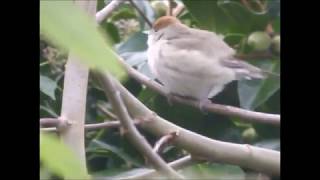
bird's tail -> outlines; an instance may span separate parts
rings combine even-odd
[[[270,71],[261,69],[250,64],[244,61],[238,60],[234,60],[226,59],[221,61],[221,64],[226,67],[233,69],[236,74],[236,78],[237,80],[244,79],[249,79],[247,80],[256,79],[264,79],[268,77],[280,78],[280,74],[275,73]]]

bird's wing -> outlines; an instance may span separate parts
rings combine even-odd
[[[270,75],[274,76],[279,77],[279,75],[275,73],[270,72],[265,70],[263,70],[248,63],[244,61],[235,59],[231,57],[232,58],[225,58],[220,60],[221,65],[233,69],[236,74],[236,77],[238,80],[243,79],[263,79]]]

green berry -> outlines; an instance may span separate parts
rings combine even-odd
[[[255,51],[264,51],[268,49],[270,47],[271,43],[271,39],[269,35],[267,33],[263,32],[255,32],[251,34],[248,39],[248,45],[252,47]]]
[[[250,128],[246,129],[245,131],[243,131],[242,135],[243,139],[248,140],[246,141],[251,141],[255,139],[257,136],[257,134],[254,128]]]
[[[272,40],[272,48],[276,53],[280,53],[280,35],[276,35]]]
[[[153,1],[152,0],[151,5],[154,9],[158,17],[160,17],[166,15],[167,8],[168,8],[166,4],[162,1]]]

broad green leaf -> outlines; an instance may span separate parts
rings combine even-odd
[[[264,80],[254,80],[246,81],[248,80],[239,81],[238,84],[238,93],[240,102],[240,106],[243,108],[252,110],[256,108],[265,102],[275,93],[280,89],[280,77],[271,76]],[[267,60],[263,61],[260,61],[255,64],[258,67],[265,70],[271,71],[275,73],[280,74],[280,61],[278,60]]]
[[[147,61],[147,52],[145,51],[140,51],[138,52],[132,52],[124,53],[123,52],[122,57],[125,59],[126,63],[130,65],[131,66],[136,66],[142,63],[146,63]]]
[[[97,0],[97,11],[99,11],[105,7],[106,5],[105,0]]]
[[[144,102],[142,103],[148,106],[151,106],[153,102],[156,97],[157,95],[158,97],[158,93],[157,93],[153,91],[148,88],[143,89],[140,93],[139,92],[138,99],[142,102]]]
[[[141,32],[138,32],[136,33],[126,41],[118,45],[117,50],[119,54],[131,52],[135,52],[144,51],[147,49],[147,35]]]
[[[183,2],[190,13],[198,23],[199,27],[202,29],[210,30],[221,33],[226,31],[227,26],[229,23],[229,18],[228,20],[222,10],[218,7],[217,0],[209,1],[201,1],[187,0],[183,0]]]
[[[107,38],[102,34],[93,17],[91,18],[70,1],[40,1],[40,30],[49,40],[63,48],[67,49],[81,59],[81,61],[94,68],[98,68],[102,70],[108,70],[118,76],[123,75],[124,72],[118,63],[110,47],[107,42]]]
[[[143,13],[148,19],[149,21],[150,19],[151,23],[155,21],[155,16],[156,16],[155,12],[151,6],[149,1],[141,0],[133,0],[134,2],[137,6]],[[139,20],[141,25],[141,29],[150,29],[148,25],[146,25],[146,22],[144,18],[140,16],[139,15]]]
[[[107,144],[101,141],[95,139],[93,140],[92,140],[89,146],[91,148],[87,149],[87,152],[94,152],[100,149],[101,149],[105,150],[110,151],[115,154],[119,156],[119,157],[127,162],[139,167],[141,167],[141,164],[137,161],[131,157],[123,151],[120,149],[116,147],[109,144]]]
[[[249,109],[253,110],[266,101],[276,92],[280,89],[280,77],[276,77],[272,76],[264,80],[254,80],[246,81],[248,80],[239,81],[238,84],[238,91],[240,103],[241,108]],[[264,61],[260,61],[255,64],[258,67],[265,70],[271,71],[275,73],[280,74],[280,61],[278,60],[268,60]]]
[[[138,68],[137,70],[147,76],[153,79],[154,77],[152,73],[150,71],[149,67],[147,63],[147,52],[146,54],[147,48],[147,35],[141,32],[138,32],[131,37],[125,42],[119,44],[117,48],[119,53],[129,65],[134,66]]]
[[[199,28],[209,30],[219,33],[247,33],[252,31],[261,30],[265,29],[268,19],[267,12],[259,13],[250,10],[244,6],[239,2],[227,0],[200,1],[189,0],[182,0],[191,14],[198,22]]]
[[[44,134],[40,134],[40,159],[43,164],[45,168],[47,168],[52,172],[67,179],[89,179],[89,177],[86,172],[86,171],[81,164],[81,163],[74,153],[66,146],[62,143],[56,138],[51,135]]]
[[[101,25],[110,36],[111,39],[112,37],[112,41],[115,43],[119,43],[120,41],[120,37],[117,27],[111,22],[103,22]]]
[[[40,91],[49,96],[51,99],[55,100],[55,91],[57,87],[57,83],[51,79],[45,76],[40,75]]]
[[[229,19],[230,23],[230,32],[243,33],[248,33],[252,31],[263,30],[264,30],[268,22],[268,17],[266,12],[260,13],[258,13],[248,9],[239,2],[226,0],[220,0],[219,2],[218,0],[218,5]]]

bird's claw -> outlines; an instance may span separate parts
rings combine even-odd
[[[211,104],[211,101],[208,99],[203,99],[205,100],[200,100],[199,103],[199,108],[202,113],[207,114],[208,114],[208,112],[205,108],[206,103],[207,104]]]

